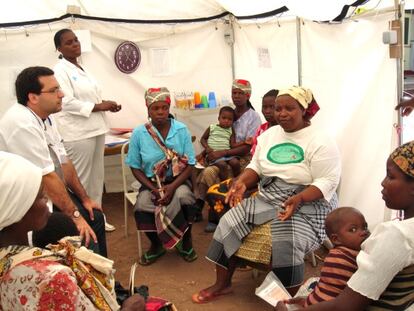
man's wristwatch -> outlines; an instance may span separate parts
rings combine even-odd
[[[81,215],[78,209],[76,207],[72,213],[72,218],[74,219],[78,219]]]

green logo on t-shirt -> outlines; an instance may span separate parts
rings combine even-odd
[[[304,160],[304,153],[303,149],[299,146],[291,143],[281,143],[283,144],[278,144],[272,147],[267,154],[267,158],[270,162],[278,164],[282,164],[299,163]]]

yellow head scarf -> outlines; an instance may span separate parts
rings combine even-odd
[[[313,92],[309,89],[297,86],[293,86],[289,88],[279,91],[278,96],[278,97],[284,95],[288,95],[295,99],[305,110],[305,117],[308,121],[309,120],[318,112],[320,108],[313,96]]]

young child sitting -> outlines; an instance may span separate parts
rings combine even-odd
[[[308,306],[316,303],[333,299],[346,287],[347,282],[357,269],[356,257],[361,249],[361,245],[369,235],[367,224],[363,215],[357,209],[350,207],[340,207],[329,213],[325,221],[325,229],[328,236],[334,246],[329,252],[324,261],[319,280],[311,293],[306,297],[296,297],[284,302],[288,304],[296,304],[306,308]]]
[[[204,147],[204,151],[196,157],[200,163],[204,158],[207,165],[213,165],[218,167],[220,180],[224,180],[228,178],[228,171],[227,164],[231,167],[234,178],[240,174],[240,163],[238,157],[223,157],[217,158],[216,151],[228,150],[238,146],[241,144],[236,144],[234,131],[232,127],[235,117],[235,113],[234,109],[228,106],[220,108],[218,119],[219,123],[210,125],[206,130],[200,140],[201,145]]]

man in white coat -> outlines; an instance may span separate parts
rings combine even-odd
[[[43,176],[42,180],[48,197],[55,207],[72,218],[87,246],[91,239],[98,244],[100,254],[107,257],[105,230],[102,209],[95,201],[91,200],[80,182],[74,166],[67,156],[62,139],[56,127],[52,114],[62,110],[62,99],[64,95],[51,69],[44,67],[30,67],[23,70],[16,79],[16,94],[18,103],[13,105],[0,120],[0,150],[17,154],[24,157],[42,169]]]

